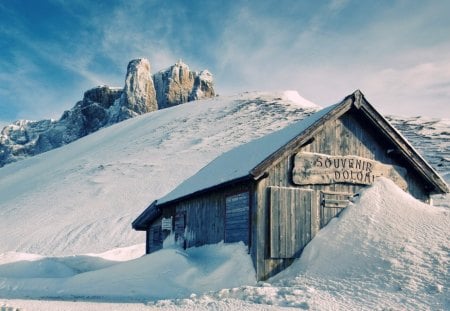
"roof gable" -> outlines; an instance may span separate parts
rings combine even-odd
[[[299,147],[308,142],[322,127],[325,122],[338,118],[354,107],[369,118],[375,127],[379,128],[383,133],[399,150],[415,169],[428,181],[434,186],[436,193],[448,192],[448,186],[434,170],[393,126],[369,104],[362,93],[358,90],[343,99],[340,103],[327,107],[304,119],[282,129],[250,142],[239,146],[221,155],[207,165],[194,175],[183,182],[171,192],[158,201],[159,206],[189,196],[197,194],[206,190],[229,182],[247,178],[259,179],[268,168],[275,164],[293,149]]]
[[[447,184],[442,178],[420,154],[415,149],[399,131],[395,128],[367,101],[362,93],[358,90],[353,94],[355,97],[354,102],[355,100],[354,106],[369,119],[376,128],[392,143],[404,160],[410,164],[430,185],[430,194],[448,193],[449,189]]]

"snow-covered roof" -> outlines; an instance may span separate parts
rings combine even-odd
[[[340,104],[336,104],[323,109],[312,115],[300,121],[290,125],[282,129],[250,142],[239,146],[221,155],[207,165],[194,175],[183,182],[176,188],[158,201],[158,205],[164,204],[221,184],[250,176],[250,171],[257,166],[275,152],[284,146],[322,118]]]

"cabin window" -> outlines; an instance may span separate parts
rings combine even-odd
[[[312,213],[313,201],[314,199],[313,190],[281,187],[269,187],[270,201],[270,258],[294,258],[298,257],[305,246],[312,238]]]
[[[224,239],[225,243],[230,243],[242,241],[245,245],[249,245],[249,192],[245,192],[234,195],[228,196],[226,198],[225,232],[225,236]]]

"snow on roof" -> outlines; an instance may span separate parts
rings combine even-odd
[[[211,162],[194,175],[183,182],[176,188],[158,201],[158,205],[164,204],[184,197],[197,192],[231,181],[243,178],[250,175],[250,171],[272,154],[277,151],[327,114],[340,104],[336,104],[323,109],[308,117],[300,121],[290,125],[278,131],[237,147],[229,151],[224,153]]]

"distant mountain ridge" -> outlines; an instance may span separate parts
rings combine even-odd
[[[82,100],[76,103],[74,107],[64,112],[59,120],[42,120],[38,121],[20,120],[4,127],[0,134],[0,166],[31,156],[45,152],[69,143],[96,131],[102,128],[145,113],[185,103],[191,101],[215,96],[213,76],[207,69],[200,72],[191,71],[188,66],[180,60],[175,65],[152,75],[149,61],[144,58],[131,60],[127,67],[124,87],[111,87],[104,85],[95,87],[85,92]]]

